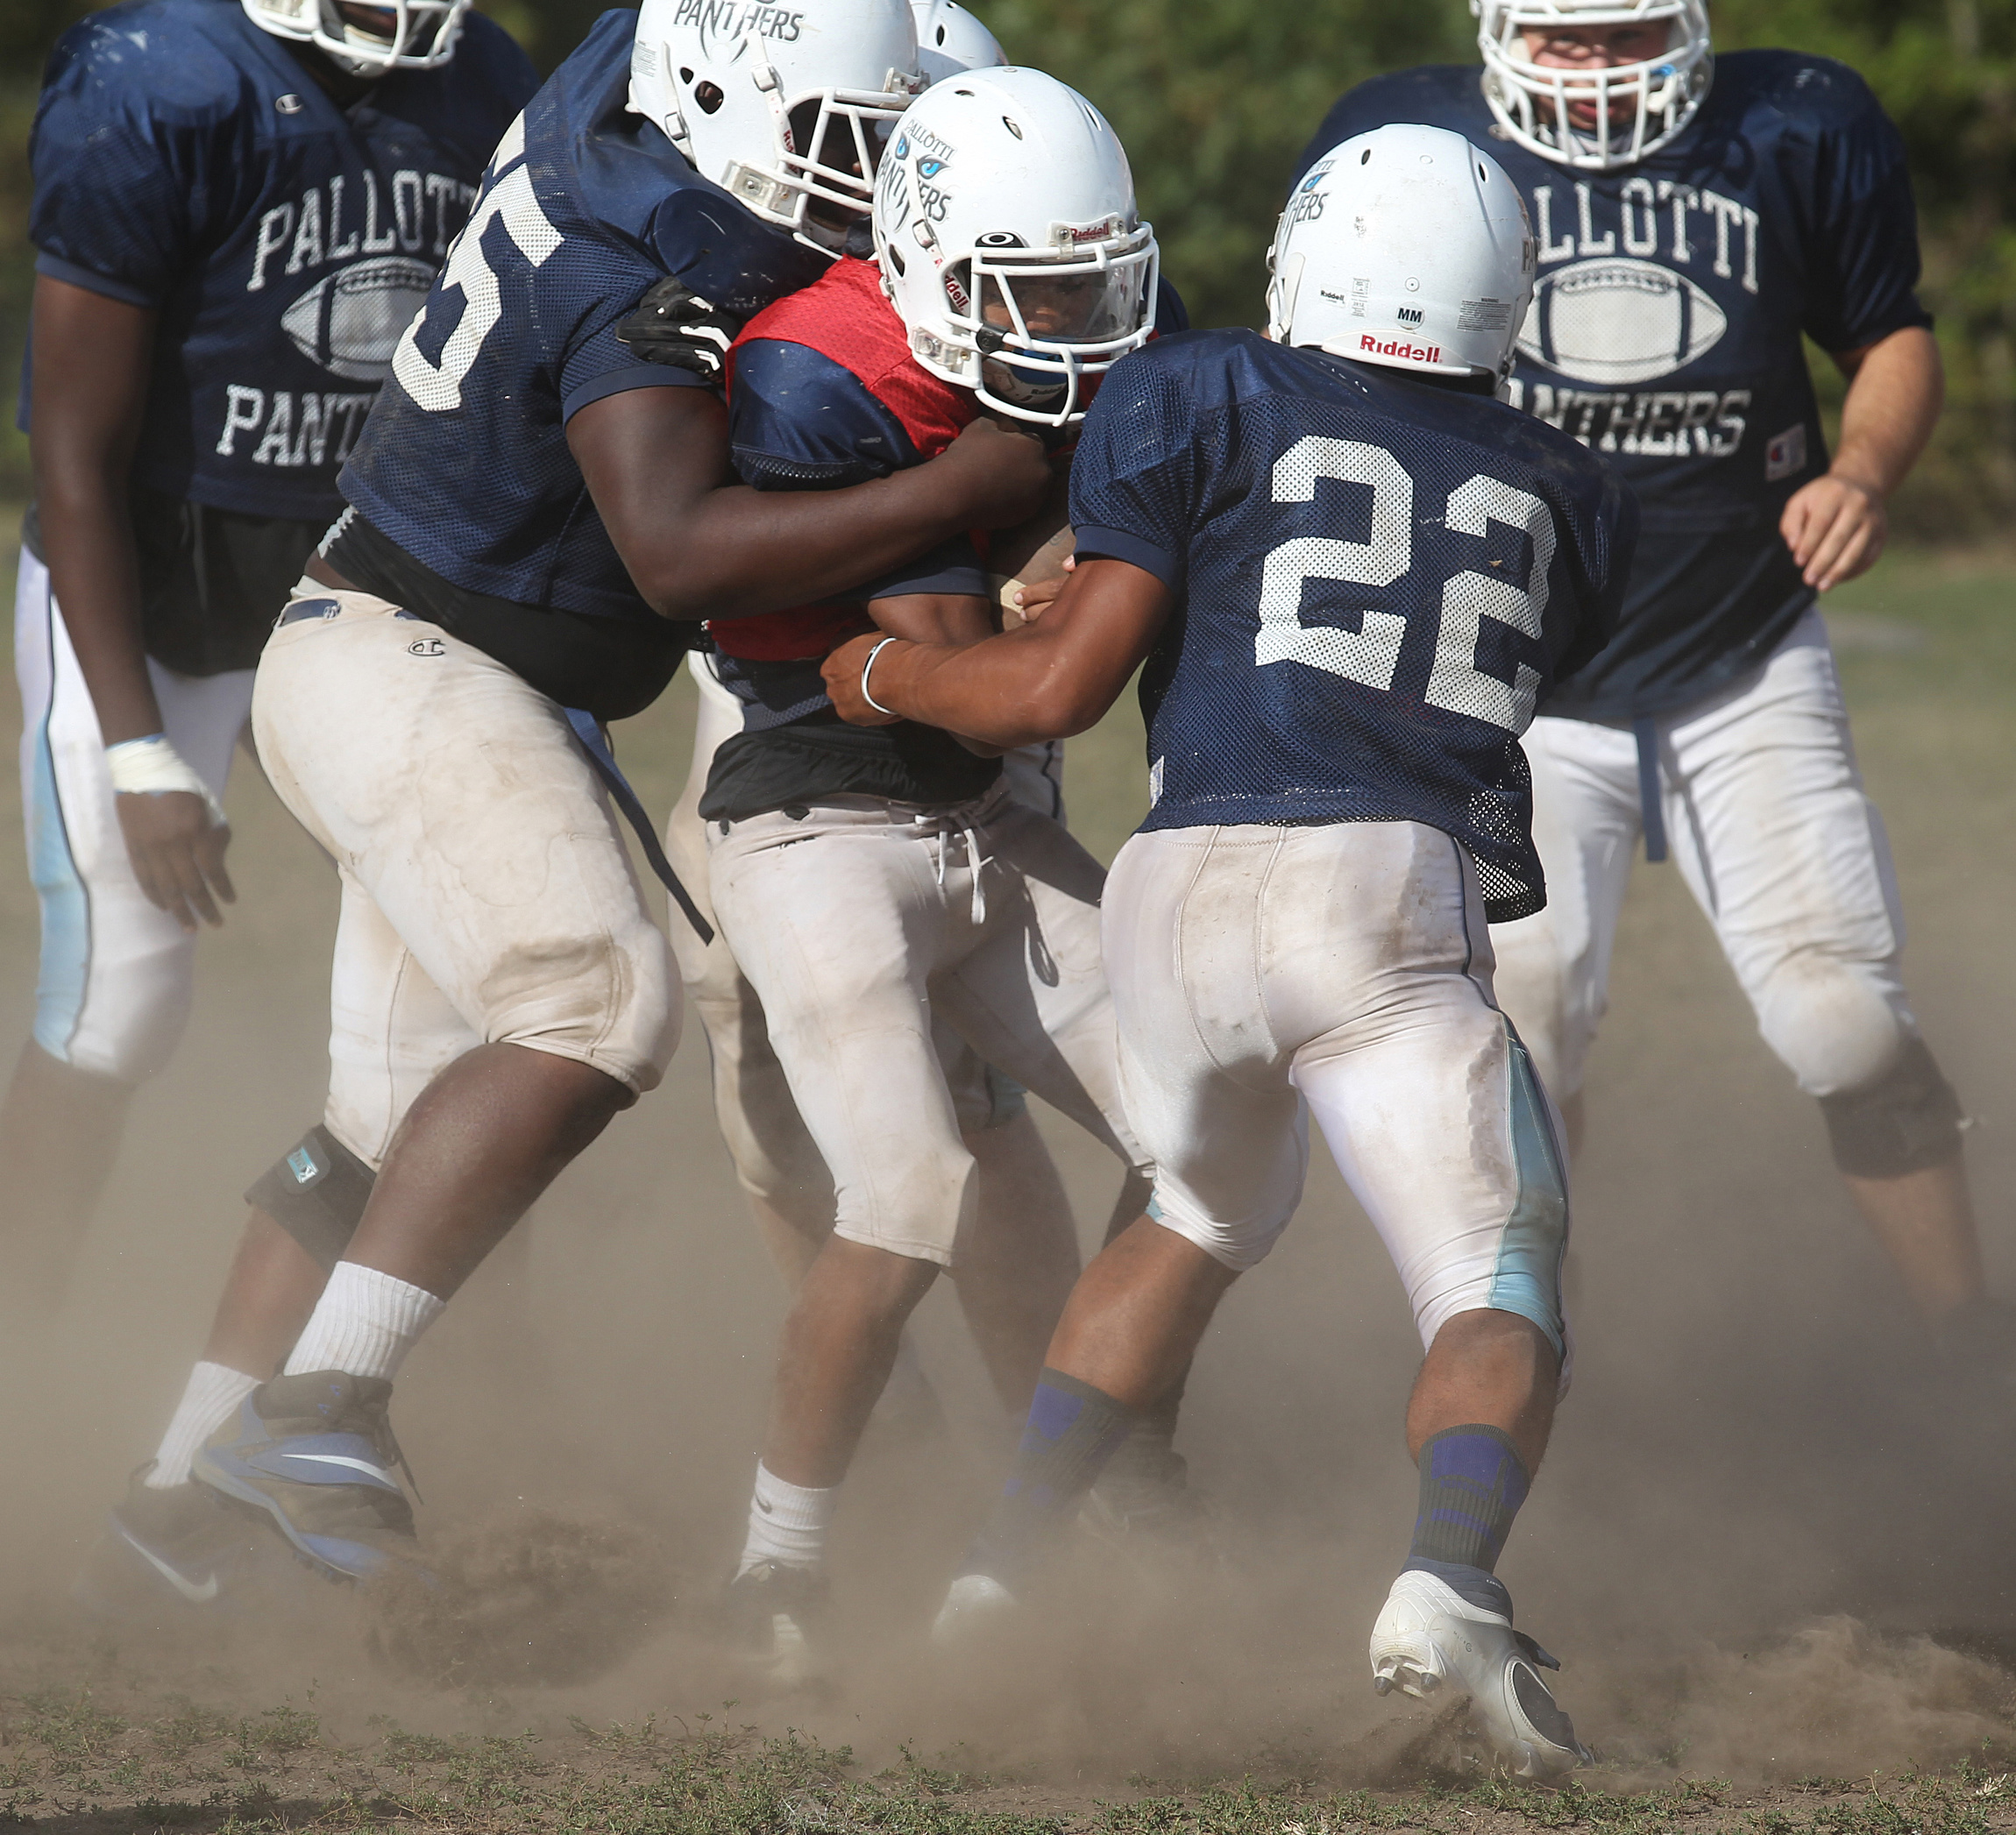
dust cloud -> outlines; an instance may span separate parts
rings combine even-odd
[[[70,1605],[67,1589],[131,1468],[149,1456],[196,1349],[243,1212],[237,1194],[319,1113],[334,886],[326,867],[243,762],[231,797],[240,900],[224,934],[204,939],[196,1020],[172,1071],[141,1095],[117,1175],[65,1308],[0,1334],[0,1467],[11,1476],[0,1553],[0,1692],[84,1682],[112,1665],[239,1712],[308,1693],[334,1730],[382,1715],[437,1732],[718,1713],[891,1754],[899,1741],[1038,1775],[1196,1777],[1233,1769],[1397,1783],[1461,1761],[1460,1718],[1375,1700],[1365,1684],[1364,1638],[1411,1527],[1415,1488],[1398,1426],[1418,1353],[1394,1274],[1324,1158],[1282,1248],[1230,1298],[1192,1382],[1182,1444],[1211,1505],[1208,1534],[1186,1550],[1076,1548],[1040,1622],[983,1674],[949,1673],[924,1653],[921,1633],[1012,1444],[946,1292],[927,1300],[915,1332],[940,1409],[873,1428],[839,1527],[834,1566],[845,1661],[825,1694],[763,1700],[712,1641],[706,1605],[737,1547],[781,1298],[747,1221],[713,1123],[696,1022],[668,1079],[559,1182],[521,1242],[480,1273],[407,1367],[395,1419],[427,1500],[420,1515],[444,1579],[426,1598],[359,1599],[295,1575],[234,1616],[108,1626]],[[1971,1413],[1953,1397],[1831,1174],[1819,1117],[1770,1059],[1672,868],[1639,868],[1592,1083],[1591,1140],[1575,1188],[1577,1384],[1502,1569],[1527,1627],[1565,1659],[1560,1698],[1622,1779],[1708,1772],[1760,1781],[1945,1761],[2011,1737],[2016,1470],[2010,1418]],[[1914,924],[1911,983],[1928,1034],[1978,1117],[1970,1156],[1993,1273],[2011,1291],[2007,1042],[2016,1032],[1999,931],[2016,869],[1977,847],[1991,792],[1928,771],[1907,726],[1879,712],[1863,731],[1865,768],[1889,817]],[[1083,831],[1110,854],[1140,791],[1126,709],[1073,749],[1071,792]],[[690,713],[685,687],[621,739],[645,800],[665,809],[682,775]],[[23,875],[0,882],[0,1030],[20,1038],[30,1017],[36,928]],[[1087,1233],[1104,1218],[1116,1180],[1103,1156],[1043,1118]]]

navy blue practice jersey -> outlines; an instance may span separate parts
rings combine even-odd
[[[671,273],[721,308],[745,316],[816,279],[829,264],[699,175],[658,129],[626,108],[636,13],[605,13],[499,144],[466,230],[396,351],[390,379],[338,484],[344,497],[379,530],[455,586],[495,598],[597,616],[654,620],[621,563],[565,442],[565,422],[590,402],[640,386],[705,386],[688,371],[640,361],[614,334],[651,285]]]
[[[309,520],[337,513],[336,472],[357,438],[403,327],[417,309],[467,211],[491,149],[536,84],[524,53],[492,22],[472,15],[452,61],[439,70],[389,74],[344,111],[278,40],[252,24],[236,0],[129,0],[85,18],[60,39],[46,71],[30,143],[35,185],[29,226],[39,273],[159,313],[158,353],[136,456],[136,482],[168,496],[245,514]]]
[[[1587,657],[1612,635],[1636,523],[1630,492],[1603,463],[1565,435],[1488,397],[1307,350],[1289,350],[1246,330],[1213,330],[1161,341],[1111,372],[1087,419],[1071,472],[1071,514],[1080,556],[1109,556],[1151,570],[1174,588],[1177,603],[1141,677],[1154,802],[1144,828],[1412,819],[1448,832],[1476,859],[1489,918],[1508,920],[1541,909],[1544,885],[1530,839],[1530,777],[1517,738],[1557,675]]]
[[[1330,113],[1303,157],[1303,171],[1338,142],[1385,124],[1416,122],[1452,129],[1492,152],[1525,195],[1540,248],[1537,294],[1519,340],[1512,400],[1605,455],[1636,487],[1645,525],[1619,641],[1556,693],[1546,712],[1608,719],[1666,712],[1696,700],[1758,664],[1813,601],[1776,530],[1786,499],[1828,463],[1800,334],[1832,352],[1854,352],[1902,328],[1930,324],[1914,294],[1920,273],[1914,209],[1901,139],[1862,79],[1842,64],[1799,53],[1749,50],[1717,58],[1712,89],[1695,120],[1670,146],[1617,172],[1576,173],[1499,135],[1473,66],[1426,67],[1372,80],[1348,93]]]

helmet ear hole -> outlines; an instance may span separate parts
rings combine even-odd
[[[886,246],[886,256],[895,269],[899,279],[906,276],[906,266],[901,251],[892,240]]]
[[[719,110],[725,100],[724,91],[712,81],[703,81],[694,88],[694,97],[697,104],[704,113],[711,116]]]

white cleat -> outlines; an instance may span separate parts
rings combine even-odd
[[[1541,1664],[1558,1668],[1532,1640],[1514,1631],[1508,1618],[1471,1604],[1439,1576],[1410,1570],[1399,1575],[1374,1625],[1369,1648],[1375,1691],[1383,1695],[1395,1689],[1417,1698],[1428,1699],[1446,1685],[1468,1694],[1487,1739],[1520,1777],[1540,1778],[1562,1774],[1594,1760],[1537,1671]]]
[[[948,1651],[963,1648],[1005,1627],[1021,1615],[1019,1604],[1000,1582],[984,1574],[967,1574],[955,1579],[934,1620],[930,1639],[935,1647]]]

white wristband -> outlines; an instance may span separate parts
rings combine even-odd
[[[860,684],[860,691],[864,700],[871,709],[893,718],[900,718],[895,710],[884,706],[875,699],[869,687],[870,673],[881,650],[889,644],[898,640],[893,636],[884,636],[873,646],[864,660]]]
[[[225,826],[226,816],[216,795],[161,733],[107,746],[105,756],[115,793],[155,795],[178,792],[194,795],[203,800],[213,826]]]

